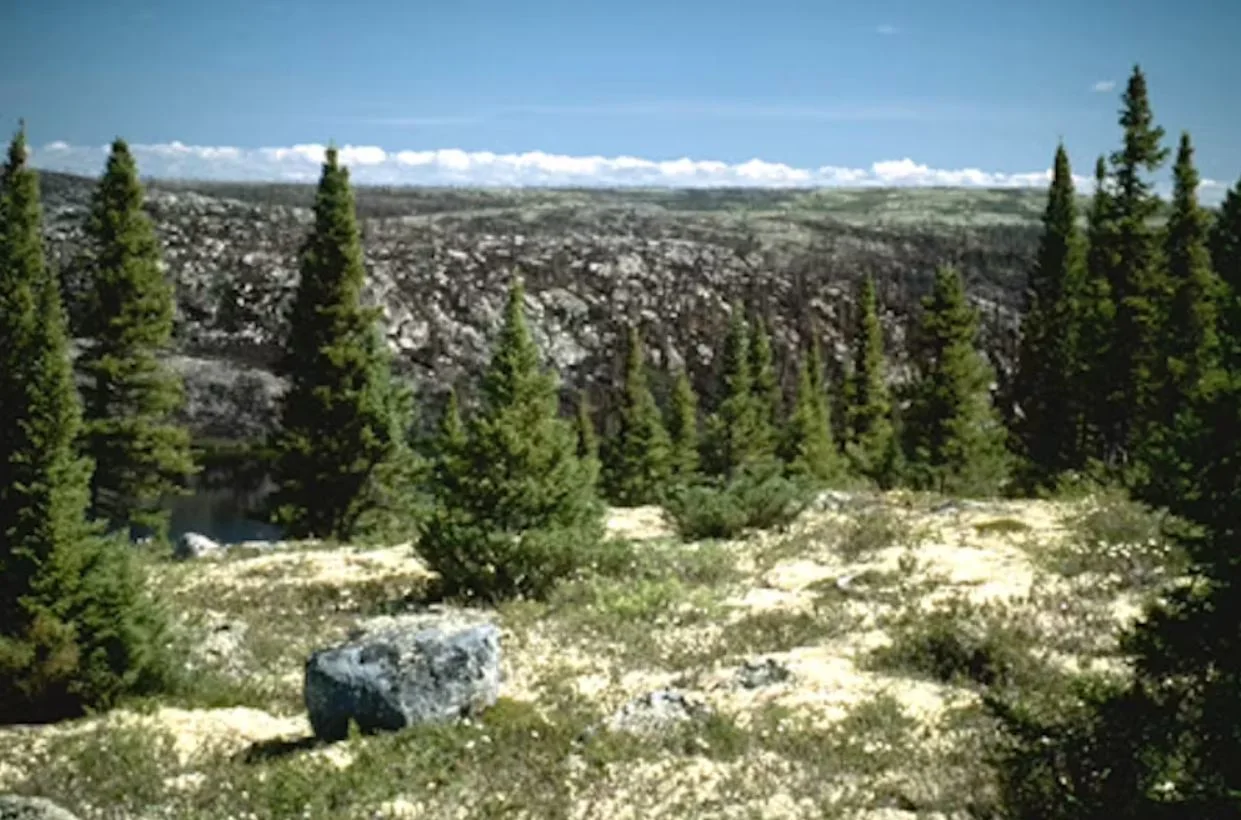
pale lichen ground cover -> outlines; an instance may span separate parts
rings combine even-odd
[[[1116,664],[1111,633],[1136,615],[1144,592],[1098,584],[1087,574],[1071,580],[1048,570],[1048,557],[1080,538],[1080,503],[1041,501],[992,502],[938,510],[925,499],[894,493],[856,509],[807,513],[787,531],[718,543],[678,544],[655,507],[612,511],[609,532],[634,544],[633,573],[568,581],[546,602],[506,603],[494,613],[503,630],[505,704],[488,723],[385,738],[355,738],[330,748],[313,744],[300,702],[301,666],[309,650],[341,640],[356,620],[415,601],[432,577],[409,545],[372,549],[314,545],[184,564],[156,564],[155,581],[190,627],[231,636],[215,653],[197,659],[217,687],[55,726],[0,728],[0,790],[74,788],[66,797],[83,816],[210,816],[193,812],[236,787],[232,800],[256,817],[464,817],[500,815],[586,817],[905,817],[959,814],[970,793],[985,789],[968,726],[976,717],[977,689],[875,662],[901,625],[947,601],[1006,606],[1046,645],[1033,647],[1066,668]],[[632,698],[659,688],[678,688],[710,706],[720,718],[694,736],[665,741],[613,741],[604,752],[555,735],[561,723],[602,717]],[[103,756],[113,743],[149,773],[144,786],[125,789],[121,774],[74,755]],[[752,688],[736,685],[737,669],[751,659],[772,659],[791,673],[790,679]],[[413,771],[426,782],[383,782],[382,767]],[[126,814],[107,813],[109,794],[129,807]],[[410,751],[443,747],[432,761]]]

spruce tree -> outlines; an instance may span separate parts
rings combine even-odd
[[[760,426],[764,428],[763,432],[774,439],[775,431],[779,428],[783,411],[783,403],[782,392],[776,372],[771,337],[765,322],[759,316],[752,325],[750,353],[754,396],[758,409]]]
[[[91,273],[92,286],[87,309],[86,345],[79,362],[88,379],[84,390],[87,450],[96,464],[91,487],[92,511],[113,529],[145,530],[161,537],[167,530],[167,513],[160,508],[165,496],[182,491],[194,471],[189,431],[174,419],[186,401],[182,381],[158,357],[170,347],[174,315],[173,290],[161,266],[159,245],[151,222],[143,210],[143,194],[135,161],[125,141],[117,139],[112,144],[105,171],[94,196],[87,226],[92,258]]]
[[[925,299],[911,354],[918,368],[905,428],[911,477],[917,488],[957,494],[992,494],[1002,484],[1007,472],[1005,433],[991,398],[992,368],[976,348],[978,316],[968,302],[959,272],[946,266],[937,271],[932,291]]]
[[[348,170],[339,164],[335,147],[327,149],[315,201],[315,224],[301,252],[301,278],[289,318],[289,332],[282,369],[290,384],[281,402],[279,428],[273,438],[273,478],[278,487],[272,498],[273,517],[293,537],[350,538],[369,529],[368,519],[387,506],[398,506],[414,470],[407,440],[412,422],[411,396],[392,381],[389,353],[379,325],[379,311],[361,306],[365,269]]]
[[[805,358],[800,365],[798,386],[794,406],[781,440],[780,455],[786,466],[786,472],[791,478],[806,479],[819,483],[828,483],[838,480],[843,473],[843,460],[832,435],[829,402],[823,385],[822,364],[817,352],[817,344],[812,342]]]
[[[628,331],[625,373],[617,415],[618,429],[604,447],[604,487],[606,498],[620,506],[636,506],[657,503],[668,486],[671,468],[671,449],[668,435],[663,425],[660,411],[648,386],[644,351],[637,329],[631,326]]]
[[[449,393],[447,401],[441,415],[433,442],[433,473],[437,485],[441,486],[450,481],[457,472],[454,468],[454,459],[459,457],[467,442],[456,389],[452,388]]]
[[[1172,288],[1172,296],[1161,352],[1167,365],[1164,387],[1165,392],[1159,422],[1170,423],[1179,408],[1186,406],[1199,381],[1219,364],[1220,346],[1217,324],[1218,304],[1222,289],[1218,278],[1213,270],[1209,247],[1209,221],[1197,198],[1199,176],[1193,162],[1193,149],[1189,134],[1183,133],[1174,167],[1174,189],[1171,213],[1167,224],[1164,253]]]
[[[1083,250],[1077,230],[1076,196],[1067,152],[1062,144],[1057,148],[1038,254],[1027,280],[1025,312],[1021,327],[1021,342],[1013,395],[1021,411],[1015,423],[1016,440],[1030,481],[1035,485],[1045,485],[1060,474],[1079,465],[1081,413],[1076,401],[1074,379],[1078,368],[1078,313],[1085,285]]]
[[[699,457],[698,400],[686,371],[683,367],[678,372],[674,381],[667,424],[671,448],[671,476],[674,481],[684,483],[691,482],[698,473]]]
[[[3,425],[0,431],[0,723],[43,721],[78,715],[86,708],[107,708],[123,694],[153,689],[168,682],[171,667],[166,652],[166,621],[144,589],[145,584],[127,543],[103,538],[87,522],[91,464],[76,451],[83,419],[70,360],[65,315],[56,278],[46,267],[42,246],[37,178],[27,166],[24,128],[13,138],[0,186],[0,403]]]
[[[1156,381],[1160,392],[1146,422],[1141,444],[1143,475],[1138,489],[1148,502],[1160,506],[1176,504],[1180,496],[1190,491],[1188,470],[1194,469],[1188,457],[1194,442],[1206,435],[1196,409],[1222,378],[1223,351],[1218,330],[1218,313],[1223,287],[1211,267],[1208,217],[1196,200],[1199,178],[1193,163],[1193,147],[1187,132],[1181,138],[1174,169],[1174,190],[1171,211],[1165,232],[1164,251],[1172,292],[1161,342]]]
[[[1220,320],[1224,346],[1230,358],[1241,361],[1241,180],[1227,192],[1212,230],[1210,244],[1213,267],[1224,288],[1221,298]]]
[[[600,458],[600,449],[597,434],[592,417],[593,411],[587,391],[583,388],[578,394],[576,421],[577,447],[578,458],[586,465],[592,486],[597,483],[601,469]]]
[[[592,560],[591,550],[603,536],[603,507],[596,497],[588,466],[577,454],[577,436],[572,423],[558,417],[557,376],[540,368],[538,352],[524,319],[524,289],[518,280],[511,289],[502,328],[481,384],[481,406],[466,419],[466,441],[450,481],[434,488],[434,508],[418,548],[421,555],[442,577],[446,592],[495,599],[517,595],[538,596],[548,593],[553,584]]]
[[[759,405],[754,396],[750,331],[741,306],[733,304],[729,328],[721,354],[720,376],[724,395],[714,413],[708,418],[703,445],[703,468],[708,475],[730,480],[740,473],[744,468],[769,459],[774,455],[765,408]]]
[[[882,328],[880,324],[873,278],[868,275],[860,281],[855,305],[856,319],[852,337],[852,368],[846,380],[846,452],[854,471],[870,479],[884,490],[895,484],[899,449],[892,422],[893,404],[887,382]],[[818,360],[818,348],[816,343],[810,350],[814,360]]]
[[[1133,452],[1143,425],[1158,401],[1161,349],[1166,318],[1163,310],[1171,296],[1171,285],[1160,261],[1158,235],[1151,222],[1161,208],[1152,183],[1147,177],[1165,162],[1169,150],[1161,145],[1165,131],[1153,123],[1145,76],[1139,67],[1135,67],[1124,94],[1120,122],[1124,131],[1123,146],[1110,156],[1115,180],[1114,205],[1116,275],[1112,284],[1116,313],[1112,345],[1114,370],[1123,380],[1115,400],[1128,411],[1118,419],[1117,439],[1123,459]]]
[[[1128,408],[1119,403],[1125,374],[1113,367],[1113,351],[1116,308],[1114,285],[1117,279],[1115,210],[1105,158],[1099,156],[1095,169],[1095,188],[1087,218],[1087,251],[1085,281],[1078,312],[1077,366],[1072,374],[1074,403],[1081,408],[1082,418],[1078,447],[1084,459],[1114,464],[1120,445],[1119,436]]]

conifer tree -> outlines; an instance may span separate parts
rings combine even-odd
[[[1227,193],[1211,233],[1211,254],[1213,267],[1224,288],[1221,298],[1220,322],[1224,345],[1229,357],[1241,363],[1241,180]]]
[[[768,435],[773,437],[780,424],[783,413],[783,398],[775,367],[771,336],[763,319],[759,316],[752,325],[750,353],[754,396],[758,409],[760,426],[765,427]]]
[[[674,381],[667,426],[671,447],[671,476],[673,480],[684,483],[692,480],[698,473],[699,459],[698,400],[686,371],[683,367],[678,372]]]
[[[1143,473],[1138,490],[1147,501],[1158,506],[1176,505],[1180,496],[1192,490],[1190,486],[1194,444],[1207,436],[1197,411],[1221,382],[1223,353],[1218,327],[1218,310],[1224,289],[1211,267],[1208,217],[1196,200],[1199,178],[1193,163],[1193,147],[1188,133],[1182,135],[1174,168],[1174,188],[1172,206],[1164,237],[1164,254],[1172,293],[1160,346],[1159,366],[1155,373],[1159,394],[1146,423],[1140,449]]]
[[[968,303],[960,274],[945,266],[937,271],[932,292],[924,299],[912,357],[918,368],[905,428],[911,477],[918,488],[958,494],[991,494],[1000,486],[1007,473],[1005,434],[989,392],[993,374],[989,364],[976,348],[978,316]]]
[[[14,137],[0,184],[0,405],[3,426],[0,430],[0,723],[43,721],[78,715],[87,707],[106,708],[123,694],[153,689],[169,681],[170,664],[165,650],[167,622],[144,590],[144,582],[127,543],[101,537],[86,521],[91,464],[76,451],[83,420],[69,356],[66,320],[56,278],[46,267],[42,246],[37,179],[27,166],[24,128]]]
[[[87,225],[92,257],[92,287],[88,300],[86,333],[88,340],[80,361],[85,375],[86,446],[95,463],[91,492],[93,514],[106,520],[111,529],[144,529],[162,537],[167,528],[167,514],[159,506],[166,495],[182,491],[187,480],[194,472],[189,431],[174,419],[186,400],[181,379],[157,358],[170,347],[174,315],[173,291],[161,267],[159,246],[152,223],[143,210],[143,193],[135,161],[125,141],[117,139],[112,144],[105,171],[94,196]]]
[[[452,388],[449,393],[447,401],[441,415],[433,444],[434,462],[433,472],[438,486],[450,481],[456,473],[454,469],[454,460],[460,456],[467,442],[465,430],[461,415],[456,389]]]
[[[1151,414],[1158,399],[1161,351],[1166,317],[1163,310],[1171,295],[1171,285],[1159,258],[1158,236],[1150,221],[1159,212],[1159,201],[1146,175],[1155,172],[1165,161],[1169,150],[1161,145],[1165,130],[1154,125],[1145,77],[1139,66],[1134,69],[1124,94],[1120,122],[1124,131],[1123,146],[1110,156],[1115,179],[1114,204],[1116,275],[1112,284],[1116,311],[1112,348],[1115,371],[1124,380],[1115,399],[1130,412],[1119,418],[1118,442],[1124,457],[1132,453],[1145,419]]]
[[[896,480],[899,448],[892,423],[893,405],[887,382],[882,329],[879,320],[876,296],[873,279],[868,275],[861,280],[856,299],[856,320],[852,340],[852,367],[846,381],[846,452],[854,471],[876,482],[881,488],[889,489]],[[818,360],[818,348],[816,344],[810,349],[814,360]]]
[[[524,289],[519,280],[511,287],[503,325],[481,384],[481,404],[466,421],[467,440],[450,482],[434,488],[435,505],[418,550],[442,576],[447,592],[495,599],[518,595],[538,596],[591,559],[591,550],[603,536],[603,507],[595,494],[589,467],[577,454],[578,438],[572,422],[558,418],[557,376],[540,368],[538,352],[524,319]]]
[[[744,468],[771,457],[774,453],[764,416],[765,410],[755,402],[750,347],[750,332],[741,305],[732,306],[729,330],[721,354],[721,380],[724,393],[722,401],[707,421],[703,445],[703,465],[706,474],[730,480]]]
[[[817,350],[817,343],[812,341],[808,352],[799,369],[799,378],[794,407],[781,440],[780,455],[786,466],[786,473],[793,478],[808,479],[820,483],[828,483],[838,480],[843,473],[843,460],[832,434],[829,401],[823,385],[822,366]]]
[[[1065,471],[1079,465],[1081,413],[1076,401],[1074,378],[1078,368],[1078,310],[1085,284],[1083,249],[1076,229],[1076,200],[1068,154],[1062,143],[1057,148],[1038,254],[1027,280],[1025,313],[1021,328],[1021,345],[1013,395],[1021,411],[1015,425],[1019,451],[1030,480],[1036,485],[1043,485]]]
[[[645,356],[637,328],[629,327],[625,373],[617,415],[618,429],[604,449],[604,493],[611,502],[620,506],[638,506],[657,502],[668,485],[671,468],[671,446],[659,409],[647,383]]]
[[[301,278],[289,318],[289,333],[282,368],[291,385],[281,401],[279,428],[273,439],[275,492],[272,501],[273,516],[292,537],[350,538],[368,529],[367,519],[385,506],[398,506],[414,470],[407,440],[412,422],[411,395],[394,383],[390,368],[390,355],[379,327],[379,312],[360,305],[365,271],[348,170],[339,164],[337,150],[328,147],[315,200],[315,224],[301,252]]]
[[[1219,364],[1220,346],[1217,325],[1218,302],[1221,295],[1221,285],[1212,267],[1209,245],[1209,219],[1197,200],[1199,176],[1193,162],[1193,149],[1189,133],[1183,133],[1174,167],[1174,189],[1171,214],[1167,223],[1164,254],[1172,287],[1172,298],[1161,352],[1167,365],[1165,392],[1159,422],[1170,423],[1179,408],[1186,406],[1199,381]]]
[[[1116,306],[1113,287],[1117,279],[1117,264],[1115,252],[1115,210],[1105,158],[1099,157],[1096,164],[1094,182],[1095,188],[1088,214],[1086,270],[1083,292],[1078,311],[1077,365],[1073,374],[1074,403],[1082,409],[1082,424],[1078,446],[1084,459],[1114,464],[1121,445],[1119,438],[1123,418],[1130,410],[1119,403],[1125,374],[1113,367],[1113,333],[1115,328]]]
[[[587,467],[592,485],[597,483],[601,469],[600,460],[600,451],[597,433],[592,419],[593,411],[587,391],[583,388],[578,394],[576,422],[577,444],[577,455]]]

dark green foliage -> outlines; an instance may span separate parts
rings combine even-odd
[[[597,483],[600,470],[599,444],[595,427],[592,419],[593,409],[590,404],[587,392],[583,388],[578,395],[576,422],[577,444],[577,455],[588,468],[592,485]]]
[[[748,529],[784,528],[803,512],[812,499],[812,488],[807,482],[782,475],[776,463],[770,461],[762,464],[754,463],[738,471],[732,480],[722,484],[683,485],[674,489],[664,503],[665,514],[680,536],[687,541],[709,538],[734,538]]]
[[[1175,165],[1173,202],[1164,240],[1164,250],[1171,291],[1161,343],[1161,355],[1156,375],[1159,392],[1145,421],[1139,453],[1142,469],[1138,490],[1151,504],[1173,505],[1190,489],[1185,485],[1192,463],[1185,458],[1195,441],[1206,434],[1197,408],[1205,393],[1215,390],[1221,379],[1222,348],[1218,330],[1218,310],[1224,288],[1212,270],[1208,243],[1209,219],[1197,202],[1198,175],[1193,163],[1193,151],[1189,136],[1183,133]]]
[[[1120,124],[1124,130],[1123,145],[1110,157],[1115,183],[1113,197],[1115,228],[1115,275],[1112,285],[1116,314],[1112,344],[1112,366],[1123,381],[1114,400],[1129,411],[1119,421],[1117,440],[1122,454],[1131,455],[1147,418],[1158,400],[1161,353],[1166,317],[1164,309],[1171,296],[1172,287],[1160,258],[1158,237],[1151,221],[1161,208],[1152,183],[1147,177],[1165,162],[1169,150],[1161,145],[1165,131],[1154,125],[1144,75],[1140,68],[1135,66],[1123,98]]]
[[[1195,185],[1188,140],[1183,140],[1177,168],[1177,188],[1165,242],[1167,265],[1181,298],[1169,302],[1176,322],[1168,325],[1163,342],[1171,356],[1166,375],[1187,387],[1169,426],[1148,425],[1144,452],[1149,468],[1140,491],[1167,504],[1171,511],[1204,529],[1181,535],[1196,577],[1165,592],[1124,637],[1123,650],[1133,661],[1130,679],[1105,685],[1087,681],[1067,696],[1040,698],[1031,693],[1017,701],[993,699],[988,705],[1005,730],[998,760],[1007,815],[1019,818],[1160,818],[1241,816],[1241,634],[1241,553],[1237,543],[1241,529],[1241,382],[1234,364],[1228,371],[1214,368],[1203,354],[1203,339],[1209,339],[1209,305],[1199,305],[1197,294],[1210,290],[1202,250],[1203,225],[1192,193]],[[1177,375],[1206,368],[1206,374],[1181,381]],[[1150,458],[1152,442],[1165,444],[1155,460]],[[1185,339],[1170,339],[1180,329]],[[1183,372],[1174,365],[1189,363]]]
[[[793,477],[821,483],[837,481],[844,471],[843,459],[832,436],[829,401],[823,386],[822,367],[816,344],[812,343],[809,353],[801,365],[795,404],[781,437],[780,456],[786,466],[786,472]]]
[[[400,516],[399,507],[407,497],[405,485],[417,471],[407,442],[412,423],[412,397],[392,381],[389,352],[378,325],[379,311],[362,307],[360,297],[366,274],[347,169],[338,164],[336,149],[328,148],[315,202],[315,225],[301,252],[301,281],[291,310],[289,335],[282,367],[291,384],[281,403],[280,426],[272,441],[276,457],[272,476],[278,487],[272,498],[273,517],[294,537],[329,537],[347,539],[371,530],[377,515]]]
[[[1077,368],[1074,373],[1073,394],[1078,397],[1082,412],[1082,426],[1078,448],[1085,459],[1093,459],[1106,463],[1115,463],[1121,444],[1119,440],[1124,418],[1131,409],[1119,403],[1125,372],[1114,368],[1113,336],[1116,316],[1114,284],[1117,280],[1115,204],[1111,191],[1105,159],[1099,156],[1095,169],[1095,190],[1088,213],[1086,273],[1078,314]]]
[[[1027,281],[1025,313],[1021,328],[1021,343],[1013,396],[1021,410],[1015,424],[1015,436],[1030,484],[1045,487],[1061,473],[1079,466],[1082,418],[1074,383],[1078,372],[1078,308],[1085,284],[1083,249],[1076,227],[1076,197],[1067,153],[1062,144],[1057,148],[1038,257]]]
[[[856,300],[856,322],[853,331],[852,369],[845,383],[847,436],[845,449],[853,469],[885,489],[893,487],[899,470],[899,446],[893,424],[893,403],[887,383],[883,335],[879,320],[874,283],[870,275],[861,279]]]
[[[1174,191],[1171,214],[1167,225],[1164,252],[1172,288],[1168,319],[1162,346],[1167,369],[1161,386],[1165,390],[1157,421],[1169,423],[1179,409],[1188,402],[1201,379],[1219,364],[1220,344],[1217,328],[1217,313],[1221,287],[1211,265],[1208,216],[1198,204],[1197,195],[1199,176],[1193,162],[1193,150],[1189,135],[1185,132],[1182,136],[1174,168]]]
[[[465,421],[466,439],[447,479],[433,488],[435,504],[418,551],[440,575],[448,593],[496,599],[517,595],[542,596],[558,581],[588,563],[603,534],[603,507],[596,497],[589,466],[577,455],[578,438],[571,422],[557,418],[558,402],[556,376],[541,369],[538,354],[524,317],[524,289],[518,281],[510,292],[503,326],[481,385],[481,406]]]
[[[983,687],[1008,687],[1032,680],[1036,663],[1028,653],[1037,636],[1004,609],[1002,604],[977,605],[964,598],[951,598],[926,611],[915,607],[901,614],[892,626],[893,643],[876,651],[874,661],[880,666],[906,670],[927,676],[944,683],[971,684]]]
[[[53,720],[108,706],[127,693],[152,689],[168,682],[170,669],[163,616],[143,590],[144,582],[127,543],[101,537],[86,521],[91,464],[76,451],[83,420],[69,357],[66,321],[57,282],[43,261],[37,181],[26,165],[25,136],[20,131],[11,145],[0,191],[0,390],[3,424],[0,455],[0,722]]]
[[[630,327],[628,334],[625,372],[617,414],[618,430],[605,444],[603,484],[606,497],[618,506],[635,506],[656,503],[667,486],[671,468],[671,446],[657,405],[648,385],[643,347],[637,329]]]
[[[752,328],[750,352],[754,394],[761,428],[769,435],[774,435],[774,431],[779,428],[783,414],[783,400],[781,388],[777,377],[772,346],[772,340],[765,322],[761,317],[754,321]]]
[[[707,421],[703,445],[703,470],[709,475],[731,479],[745,466],[771,457],[774,451],[765,409],[755,400],[750,333],[741,305],[732,305],[729,330],[721,355],[720,375],[723,392],[723,399]]]
[[[1220,318],[1226,353],[1233,361],[1241,361],[1241,180],[1226,195],[1211,233],[1210,245],[1213,267],[1224,288]]]
[[[699,458],[698,400],[685,369],[680,369],[675,379],[671,398],[667,425],[671,446],[671,476],[673,480],[683,482],[690,480],[698,473]]]
[[[185,401],[181,379],[156,357],[170,347],[174,315],[173,288],[161,269],[159,247],[152,223],[143,211],[143,193],[136,164],[124,140],[113,142],[105,171],[94,197],[87,227],[91,248],[91,286],[85,331],[88,340],[79,362],[87,378],[85,390],[86,446],[95,463],[91,491],[92,511],[113,529],[144,530],[164,535],[168,515],[159,508],[165,495],[181,491],[194,470],[188,430],[173,420]]]
[[[438,424],[432,447],[433,468],[432,472],[437,486],[449,481],[456,472],[452,463],[462,452],[467,442],[465,430],[462,420],[456,389],[451,389]]]
[[[960,274],[945,266],[937,271],[932,292],[925,298],[912,352],[918,371],[912,388],[905,429],[910,481],[918,488],[953,494],[993,494],[1003,483],[1007,470],[1005,436],[989,393],[993,371],[976,348],[977,312],[968,304]]]

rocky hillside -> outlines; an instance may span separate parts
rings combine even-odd
[[[899,359],[903,320],[941,262],[960,266],[988,321],[988,346],[1003,365],[1020,285],[1035,248],[1041,191],[878,190],[850,191],[733,191],[498,190],[361,188],[357,192],[370,278],[368,297],[382,306],[401,369],[431,401],[451,383],[466,383],[485,358],[510,276],[519,272],[527,281],[532,323],[545,354],[572,387],[606,384],[617,365],[618,340],[625,321],[640,325],[656,363],[686,361],[700,388],[711,385],[711,357],[732,300],[740,299],[769,318],[779,350],[794,350],[813,322],[831,344],[842,345],[853,278],[874,274],[888,312],[886,323]],[[149,204],[179,301],[177,366],[186,374],[191,396],[190,418],[198,435],[233,438],[258,433],[270,423],[271,398],[281,385],[269,374],[282,333],[283,309],[296,282],[298,247],[309,227],[313,187],[302,185],[194,183],[149,182]],[[85,265],[83,231],[93,180],[45,171],[42,177],[49,248],[73,299],[82,289]]]

